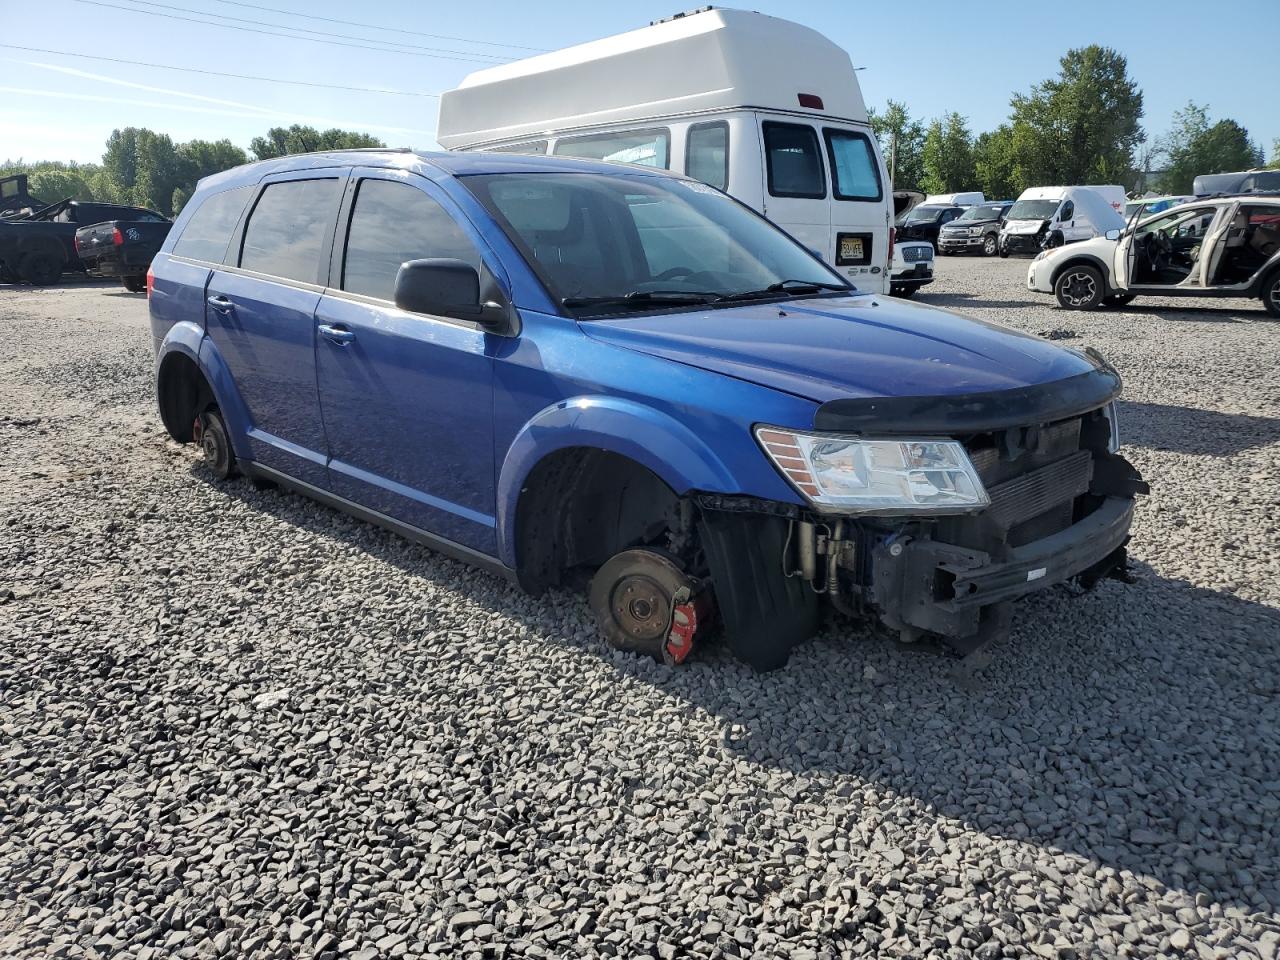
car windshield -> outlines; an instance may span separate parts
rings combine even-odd
[[[1020,200],[1013,204],[1007,215],[1006,220],[1042,220],[1049,219],[1057,209],[1061,201],[1056,199],[1046,200]]]
[[[969,208],[956,220],[965,221],[985,221],[998,219],[1005,208],[998,205],[983,205]]]
[[[720,191],[699,182],[666,177],[589,173],[516,173],[466,176],[462,181],[508,232],[555,299],[577,317],[684,304],[727,303],[754,297],[781,298],[850,290],[848,283],[772,224]]]
[[[906,216],[899,221],[900,223],[923,222],[931,222],[936,220],[946,208],[931,206],[918,206],[907,213]]]

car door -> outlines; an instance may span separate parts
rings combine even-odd
[[[1202,241],[1197,262],[1198,280],[1201,286],[1209,287],[1213,282],[1224,254],[1228,238],[1240,203],[1225,204],[1218,209],[1217,215],[1211,224]]]
[[[830,260],[831,207],[828,200],[827,179],[818,130],[811,124],[790,119],[771,119],[764,115],[760,123],[765,162],[764,214],[820,257]]]
[[[317,393],[315,361],[315,312],[327,273],[336,219],[347,175],[346,169],[331,168],[275,175],[264,180],[243,224],[229,246],[225,264],[216,267],[206,287],[206,332],[228,365],[249,414],[248,439],[254,461],[321,488],[328,480],[326,440]]]
[[[316,368],[329,452],[329,487],[335,494],[382,514],[490,555],[496,551],[493,434],[493,360],[489,350],[502,340],[485,333],[476,323],[403,311],[394,306],[394,283],[401,262],[445,256],[482,266],[478,237],[440,187],[408,171],[356,170],[348,186],[327,289],[317,308]]]

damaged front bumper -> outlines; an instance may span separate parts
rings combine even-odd
[[[1092,513],[1058,533],[1006,551],[1000,559],[987,552],[900,534],[886,538],[872,550],[870,596],[886,624],[903,632],[909,640],[913,633],[925,632],[960,641],[982,633],[984,610],[1079,576],[1095,580],[1123,567],[1125,548],[1133,518],[1134,502],[1130,497],[1108,496]]]

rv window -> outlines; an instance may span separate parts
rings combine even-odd
[[[653,167],[668,168],[670,135],[666,128],[642,131],[623,131],[594,135],[558,139],[553,150],[554,155],[628,163]]]
[[[727,189],[729,170],[728,162],[729,132],[727,123],[722,121],[693,125],[688,131],[685,172],[689,176],[722,190]]]
[[[850,131],[825,129],[824,133],[832,171],[834,195],[837,199],[850,200],[878,201],[882,199],[882,191],[876,158],[869,141],[865,135]]]
[[[506,144],[479,148],[482,152],[489,152],[534,155],[545,155],[547,151],[548,141],[544,140],[529,142],[524,142],[516,144]]]
[[[816,131],[811,126],[764,121],[762,125],[767,161],[767,176],[769,193],[776,197],[787,197],[821,199],[826,197],[823,170]]]

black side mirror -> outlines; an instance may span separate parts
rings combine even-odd
[[[462,260],[447,258],[432,258],[408,261],[402,264],[397,273],[394,290],[394,300],[397,307],[406,311],[471,320],[479,320],[482,310],[480,299],[480,278],[476,268]]]

